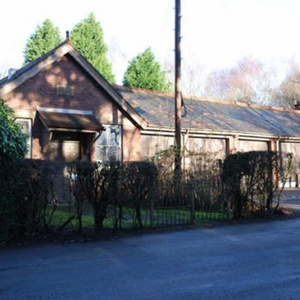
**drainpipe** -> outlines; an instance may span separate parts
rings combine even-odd
[[[98,135],[99,136],[95,136],[97,137],[92,141],[91,145],[93,145],[100,137],[102,133],[102,131],[100,131]]]
[[[95,143],[100,137],[102,133],[105,129],[100,131],[99,132],[99,133],[94,139],[90,145],[89,148],[90,158],[91,160],[91,153],[92,147]]]

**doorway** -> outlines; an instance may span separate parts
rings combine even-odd
[[[48,152],[48,156],[49,160],[56,161],[62,161],[69,162],[81,159],[81,140],[80,133],[74,132],[64,132],[54,131],[51,140],[49,144]]]

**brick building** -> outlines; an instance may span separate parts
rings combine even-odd
[[[140,130],[143,120],[132,108],[74,48],[70,43],[66,41],[45,55],[22,68],[13,72],[7,77],[0,81],[0,96],[8,106],[14,110],[17,121],[23,124],[24,129],[28,136],[28,144],[29,148],[28,157],[35,159],[63,160],[68,161],[78,159],[103,160],[140,160]]]
[[[82,159],[102,161],[113,160],[130,161],[146,159],[174,144],[174,96],[171,94],[110,85],[84,58],[69,42],[65,41],[53,50],[22,68],[13,72],[0,81],[0,96],[15,112],[16,120],[21,123],[28,136],[29,158],[70,161],[76,159]],[[283,162],[287,153],[292,153],[294,158],[294,173],[291,180],[293,185],[298,185],[298,175],[300,171],[300,110],[265,106],[228,101],[222,101],[191,97],[184,98],[186,116],[182,120],[182,142],[185,151],[209,152],[222,159],[227,155],[239,151],[268,150],[279,151]],[[188,159],[183,154],[183,163],[188,165]]]

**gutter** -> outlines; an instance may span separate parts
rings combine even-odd
[[[269,134],[265,135],[240,132],[229,132],[215,131],[211,131],[207,130],[203,131],[191,130],[190,128],[189,133],[189,137],[215,138],[219,138],[218,139],[238,136],[239,139],[248,140],[267,141],[280,139],[280,141],[287,141],[300,142],[300,137],[282,136],[275,135]],[[141,130],[141,134],[148,135],[154,135],[158,133],[168,136],[174,136],[175,132],[175,129],[169,128],[156,128],[154,127],[150,129]],[[183,134],[187,131],[185,129],[180,132]]]

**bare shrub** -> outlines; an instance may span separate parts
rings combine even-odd
[[[185,159],[189,160],[188,169],[182,170],[181,185],[181,193],[182,192],[179,203],[175,194],[176,190],[176,181],[174,178],[174,163],[175,155],[174,150],[172,147],[157,154],[152,160],[158,167],[158,195],[160,206],[186,206],[190,205],[190,197],[192,196],[194,208],[199,211],[219,211],[223,209],[222,192],[222,183],[220,179],[220,162],[215,153],[195,152],[185,151]]]

